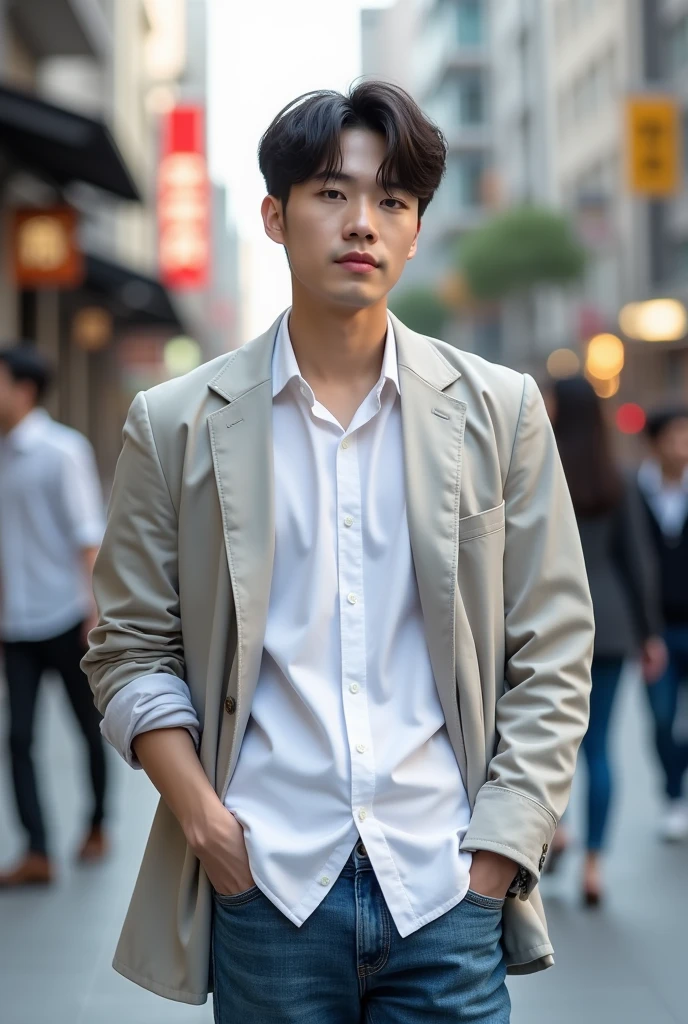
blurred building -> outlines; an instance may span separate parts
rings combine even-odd
[[[688,0],[399,0],[392,8],[362,13],[362,57],[364,73],[392,79],[407,87],[446,133],[450,148],[446,180],[425,218],[423,244],[400,287],[420,281],[437,288],[457,264],[456,249],[464,235],[498,210],[525,204],[559,209],[569,218],[589,257],[584,281],[566,288],[539,287],[507,299],[492,309],[460,315],[450,340],[493,358],[539,374],[553,349],[573,348],[583,360],[588,342],[596,333],[619,332],[619,313],[626,303],[669,297],[688,304],[688,192],[685,162],[688,157]],[[667,96],[679,108],[684,163],[678,189],[649,195],[631,182],[629,97]],[[685,339],[652,345],[625,337],[626,361],[615,403],[628,398],[647,405],[671,392],[688,392],[688,348]]]
[[[629,141],[626,103],[628,95],[668,94],[680,104],[684,126],[688,105],[688,4],[685,0],[641,0],[590,2],[583,0],[560,0],[552,6],[549,33],[551,92],[555,106],[552,120],[553,198],[570,212],[589,251],[589,266],[583,289],[568,303],[569,338],[580,347],[598,331],[618,331],[618,314],[624,304],[658,297],[688,298],[688,193],[684,167],[678,196],[652,199],[636,193],[629,185]],[[626,346],[626,363],[619,396],[649,403],[672,392],[688,390],[688,364],[683,342],[655,346],[629,341]]]
[[[177,293],[160,279],[158,244],[158,181],[163,120],[176,104],[191,102],[206,107],[206,0],[15,0],[0,1],[0,341],[19,338],[36,343],[50,355],[57,368],[57,385],[50,401],[50,412],[91,437],[107,487],[121,444],[121,426],[133,393],[189,366],[195,344],[200,360],[232,348],[236,298],[236,242],[227,223],[225,196],[208,181],[210,278],[201,291]],[[185,362],[165,360],[167,341],[175,336],[187,336]]]
[[[490,9],[491,119],[495,199],[497,207],[509,207],[527,204],[550,206],[557,202],[552,168],[555,157],[550,82],[552,56],[549,45],[549,20],[551,5],[548,0],[512,0],[508,3],[492,2]],[[501,303],[501,330],[499,360],[536,373],[552,350],[567,343],[568,328],[561,296],[556,289],[542,287],[505,300]]]

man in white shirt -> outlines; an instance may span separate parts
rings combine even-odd
[[[446,141],[405,92],[384,82],[365,82],[344,95],[327,91],[302,97],[279,114],[261,141],[260,163],[269,191],[261,209],[267,235],[287,250],[294,304],[264,336],[201,369],[137,397],[127,420],[105,537],[93,579],[101,616],[83,663],[104,718],[102,732],[132,766],[143,768],[163,795],[113,966],[136,983],[169,998],[200,1004],[214,991],[216,1021],[254,1024],[457,1021],[503,1024],[510,1018],[505,973],[541,970],[553,962],[536,883],[568,791],[587,715],[593,627],[590,600],[575,521],[544,406],[533,380],[413,333],[387,311],[387,295],[416,249],[421,218],[445,171]]]
[[[91,572],[103,531],[102,500],[94,456],[89,442],[76,431],[54,421],[40,405],[51,378],[50,366],[32,344],[22,344],[0,350],[0,639],[9,699],[9,745],[15,796],[20,820],[28,838],[28,849],[16,866],[0,875],[0,888],[51,882],[54,874],[38,793],[32,756],[35,710],[41,676],[46,669],[59,672],[87,746],[93,801],[89,827],[78,854],[80,860],[95,860],[104,854],[106,846],[103,824],[106,777],[104,746],[99,731],[99,716],[90,699],[87,681],[79,665],[85,650],[88,630],[94,624],[95,610],[91,590]]]

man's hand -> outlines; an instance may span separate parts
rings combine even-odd
[[[515,862],[508,858],[490,851],[480,850],[473,853],[472,865],[470,875],[470,887],[472,891],[485,896],[500,899],[505,897],[520,868]]]
[[[647,639],[641,651],[641,665],[644,681],[651,686],[658,681],[665,671],[668,660],[668,651],[663,638],[655,636]]]
[[[187,840],[191,848],[202,864],[214,889],[221,895],[234,895],[252,888],[255,884],[251,874],[242,827],[232,814],[216,799],[202,815],[200,819],[189,824],[185,829]]]

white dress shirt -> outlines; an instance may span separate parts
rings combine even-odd
[[[389,325],[381,377],[345,431],[299,374],[285,316],[277,337],[273,358],[273,429],[275,492],[275,557],[261,670],[238,762],[226,796],[226,805],[242,824],[253,878],[264,893],[296,926],[303,923],[332,888],[360,835],[399,933],[404,937],[459,904],[468,889],[471,855],[459,850],[470,820],[469,803],[447,732],[430,662],[410,546],[405,499],[401,411],[395,340]],[[198,721],[189,720],[193,708],[179,709],[189,690],[172,677],[158,674],[122,689],[107,708],[102,732],[132,764],[131,739],[143,730],[136,718],[142,699],[149,712],[145,728],[155,728],[156,707],[169,724],[186,724],[197,737]]]
[[[102,539],[104,523],[102,494],[93,452],[89,441],[75,430],[54,421],[44,409],[35,409],[0,441],[0,638],[6,641],[39,641],[57,636],[73,628],[89,614],[91,599],[82,559],[82,549],[98,546]]]

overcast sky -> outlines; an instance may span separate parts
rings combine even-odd
[[[360,9],[364,6],[389,6],[389,0],[339,0],[334,11],[321,0],[210,0],[210,153],[212,177],[228,185],[231,206],[241,234],[244,267],[245,329],[249,338],[267,328],[289,301],[289,280],[283,250],[265,237],[259,209],[265,190],[257,165],[256,151],[260,137],[276,113],[293,98],[314,88],[345,89],[360,73]]]

